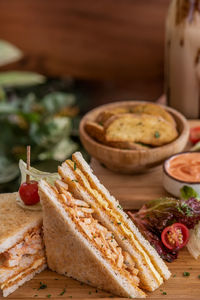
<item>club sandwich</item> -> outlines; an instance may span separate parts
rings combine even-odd
[[[65,161],[58,169],[59,174],[61,179],[56,181],[54,185],[51,185],[42,179],[39,184],[39,192],[43,210],[44,239],[46,248],[47,260],[49,268],[59,273],[76,279],[80,281],[123,297],[143,298],[146,296],[145,291],[153,291],[159,287],[162,283],[170,277],[170,272],[165,264],[156,251],[142,235],[134,224],[123,210],[119,203],[100,182],[80,153],[77,152],[72,155],[72,160]]]

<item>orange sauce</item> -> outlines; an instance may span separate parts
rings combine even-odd
[[[166,169],[171,176],[182,181],[189,182],[195,182],[200,183],[200,153],[184,153],[173,157],[167,162]]]

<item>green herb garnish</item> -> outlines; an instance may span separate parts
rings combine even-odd
[[[78,184],[78,180],[74,179],[73,178],[72,182],[77,182]]]
[[[190,275],[190,273],[188,272],[183,272],[183,276],[185,277],[189,277]]]
[[[87,293],[90,295],[93,293],[90,291]]]
[[[47,287],[47,285],[42,283],[43,282],[40,282],[40,286],[39,286],[38,290],[42,289],[46,289]]]
[[[199,280],[200,279],[200,275],[198,275]]]
[[[62,289],[64,290],[59,294],[61,296],[65,294],[66,292],[66,288]]]
[[[166,292],[162,292],[163,295],[167,295],[167,293]]]
[[[157,130],[154,134],[155,139],[156,138],[159,138],[160,136],[160,134]]]
[[[119,225],[121,225],[121,222],[116,223]]]
[[[45,297],[50,298],[51,298],[51,294],[49,294]]]
[[[74,162],[74,170],[76,170],[76,162]]]

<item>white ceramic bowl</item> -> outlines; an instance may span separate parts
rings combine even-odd
[[[171,156],[164,162],[163,169],[163,185],[166,191],[175,196],[176,197],[180,197],[180,189],[184,186],[186,185],[193,188],[199,195],[200,193],[200,182],[189,182],[177,179],[170,174],[169,173],[168,168],[168,164],[171,159],[177,156],[187,153],[192,153],[190,152],[181,152],[183,153],[178,153]]]

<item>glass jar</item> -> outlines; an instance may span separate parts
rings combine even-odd
[[[166,26],[165,63],[165,89],[167,96],[168,104],[181,112],[189,118],[200,118],[200,0],[172,0],[169,9]]]

